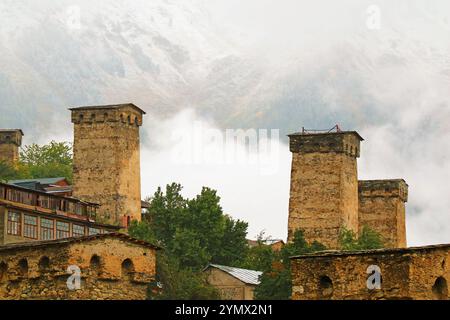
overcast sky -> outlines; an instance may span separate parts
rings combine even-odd
[[[249,222],[249,236],[254,237],[263,229],[275,238],[285,238],[287,233],[290,163],[291,159],[285,134],[301,128],[330,128],[339,122],[345,130],[356,130],[364,137],[359,162],[359,179],[404,178],[409,185],[407,216],[408,245],[419,245],[450,242],[450,196],[448,184],[450,180],[450,2],[445,0],[427,1],[408,0],[388,1],[209,0],[169,1],[134,1],[132,9],[120,0],[92,3],[86,0],[58,2],[58,9],[49,1],[43,1],[27,11],[26,0],[21,0],[2,7],[4,26],[0,33],[0,127],[25,127],[25,143],[73,139],[68,106],[133,101],[147,111],[142,130],[142,197],[151,196],[157,187],[174,181],[183,184],[185,196],[194,197],[204,185],[217,189],[226,213]],[[258,149],[248,151],[242,143],[226,143],[226,129],[254,129],[259,139]],[[80,5],[81,31],[58,31],[54,26],[65,21],[72,5]],[[104,24],[97,16],[102,13],[111,19]],[[163,102],[168,113],[162,113],[158,108]],[[105,30],[109,32],[106,40],[98,36]],[[164,47],[165,56],[159,53],[157,45]],[[145,46],[156,38],[159,34],[159,42]],[[86,16],[93,17],[92,24],[87,23]],[[131,20],[138,26],[128,29]],[[222,61],[222,56],[233,57]]]

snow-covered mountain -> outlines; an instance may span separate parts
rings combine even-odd
[[[0,124],[4,126],[11,123],[24,127],[35,127],[37,118],[46,123],[51,119],[67,119],[67,107],[74,105],[96,104],[132,101],[157,114],[169,113],[190,104],[190,97],[216,66],[229,60],[235,53],[229,43],[217,35],[207,12],[197,5],[197,1],[166,1],[162,0],[142,1],[85,1],[54,1],[50,0],[32,1],[15,1],[1,0],[0,5],[0,84],[1,116]]]
[[[211,5],[205,0],[100,1],[2,0],[0,4],[0,93],[2,117],[0,125],[11,123],[24,127],[34,127],[38,118],[44,130],[49,119],[68,119],[67,106],[131,101],[158,115],[167,115],[186,107],[191,107],[216,120],[221,126],[268,127],[283,128],[286,132],[297,129],[302,123],[319,128],[338,122],[346,126],[363,126],[388,120],[402,110],[427,101],[429,110],[448,102],[447,83],[450,79],[449,21],[442,15],[439,5],[424,12],[425,3],[411,0],[407,7],[401,4],[387,6],[388,2],[380,2],[381,18],[380,30],[370,31],[366,25],[368,3],[352,2],[346,6],[328,5],[335,14],[333,18],[311,3],[286,1],[285,14],[292,12],[286,19],[294,21],[281,28],[283,15],[268,7],[256,28],[265,27],[266,37],[252,42],[253,33],[244,30],[236,37],[236,26],[217,19]],[[432,88],[442,101],[430,101],[427,95]],[[241,12],[246,9],[236,5],[232,10]],[[253,18],[250,10],[246,17]]]

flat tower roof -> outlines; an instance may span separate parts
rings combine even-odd
[[[304,132],[298,132],[286,135],[289,137],[294,136],[319,136],[330,135],[349,134],[353,134],[357,136],[360,140],[360,141],[364,141],[364,139],[360,136],[358,132],[354,131],[341,131],[337,132],[316,132],[312,133]]]
[[[124,107],[131,107],[135,109],[143,114],[146,114],[146,112],[132,103],[126,103],[122,104],[115,104],[107,105],[89,106],[85,106],[69,108],[69,110],[74,111],[92,110],[111,109],[116,109]]]

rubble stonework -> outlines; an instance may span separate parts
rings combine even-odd
[[[292,155],[291,182],[289,209],[288,242],[292,240],[295,230],[300,229],[304,231],[305,239],[309,242],[318,241],[330,249],[339,249],[339,233],[344,228],[354,231],[357,236],[365,225],[379,233],[383,241],[384,247],[406,247],[405,205],[408,193],[408,186],[403,179],[385,180],[358,180],[357,159],[360,155],[360,142],[364,140],[356,131],[339,131],[337,132],[315,133],[302,132],[289,135]]]
[[[142,124],[144,112],[133,104],[123,104],[121,105],[99,106],[72,108],[72,121],[74,125],[74,147],[73,196],[83,200],[100,204],[99,215],[104,222],[126,226],[132,220],[141,220],[140,146],[139,128]]]
[[[370,180],[358,181],[359,207],[359,217],[360,231],[363,226],[367,226],[381,235],[384,244],[386,248],[406,247],[405,205],[408,195],[408,186],[402,178],[395,180]]]
[[[19,149],[22,143],[23,132],[19,129],[0,129],[0,162],[4,162],[11,165],[15,165],[19,160]]]
[[[337,248],[340,229],[344,226],[348,229],[358,232],[358,196],[357,157],[359,157],[360,143],[363,139],[354,131],[349,132],[306,134],[301,133],[289,135],[292,155],[291,182],[289,205],[288,241],[291,241],[295,230],[302,229],[306,240],[310,242],[318,241],[330,248]]]
[[[142,241],[136,240],[123,234],[110,233],[100,235],[49,241],[6,245],[0,246],[0,299],[92,299],[137,300],[146,299],[148,284],[155,280],[155,264],[157,247]],[[70,290],[67,285],[67,281],[71,275],[67,270],[69,266],[77,266],[81,272],[80,277],[81,281],[79,289]]]
[[[423,247],[387,249],[353,252],[329,252],[300,256],[291,258],[292,274],[292,299],[297,300],[316,300],[331,299],[335,300],[354,299],[372,300],[381,299],[417,299],[424,300],[448,299],[448,281],[450,277],[450,244]],[[367,271],[370,266],[377,266],[380,271],[380,289],[375,288],[369,289],[367,282],[373,283],[373,279],[368,279],[375,273]]]

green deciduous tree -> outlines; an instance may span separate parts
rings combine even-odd
[[[71,182],[73,169],[72,166],[73,161],[72,154],[72,147],[70,143],[66,142],[57,142],[53,141],[45,145],[32,144],[24,147],[20,154],[20,160],[17,174],[17,178],[26,179],[41,178],[64,177]]]
[[[292,291],[290,256],[292,256],[317,252],[327,249],[326,247],[316,241],[310,244],[306,241],[302,230],[297,230],[294,234],[294,238],[292,242],[285,245],[280,252],[274,254],[270,266],[267,261],[264,263],[270,267],[265,269],[260,279],[260,285],[255,288],[255,298],[262,300],[283,300],[290,299]]]
[[[12,166],[5,162],[0,161],[0,182],[6,182],[13,179],[17,177],[17,170]]]
[[[339,237],[339,244],[341,249],[347,251],[355,250],[359,250],[378,249],[383,248],[384,245],[380,234],[376,232],[367,226],[364,225],[358,238],[352,230],[349,230],[345,228],[341,229]]]
[[[216,289],[208,284],[203,273],[194,271],[188,268],[184,268],[180,262],[176,257],[167,255],[163,252],[159,252],[157,258],[157,281],[162,284],[162,289],[159,294],[149,290],[148,299],[161,300],[203,300],[218,299],[220,298],[219,293]]]
[[[181,194],[182,188],[180,184],[173,183],[166,186],[165,193],[159,187],[152,198],[148,199],[150,206],[140,223],[134,222],[129,229],[129,234],[134,237],[149,241],[158,240],[165,250],[160,254],[162,263],[168,263],[159,270],[170,274],[175,273],[174,277],[190,277],[193,281],[183,278],[183,283],[174,283],[162,274],[163,281],[170,281],[165,286],[165,297],[184,299],[194,292],[193,288],[205,291],[190,297],[195,298],[200,294],[203,298],[212,292],[210,287],[202,281],[203,277],[202,271],[209,263],[213,263],[237,266],[245,259],[248,249],[246,239],[248,224],[239,220],[235,220],[224,214],[220,204],[220,198],[215,190],[204,187],[199,195],[192,199],[186,199]]]

